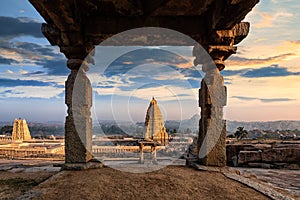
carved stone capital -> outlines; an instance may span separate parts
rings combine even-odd
[[[89,65],[87,61],[86,60],[76,59],[69,59],[67,62],[67,67],[72,70],[79,70],[81,67],[84,71],[88,71],[89,67]]]
[[[62,46],[60,47],[60,51],[65,54],[65,56],[69,59],[82,59],[82,60],[86,59],[88,55],[94,51],[95,46],[91,43],[85,43],[84,45],[76,46]],[[87,62],[91,63],[90,61]]]
[[[224,61],[231,55],[236,53],[237,47],[231,46],[212,45],[210,45],[208,49],[208,52],[212,59],[214,60],[215,64],[220,71],[224,69],[225,67],[225,65]]]
[[[232,29],[228,30],[215,30],[213,31],[209,41],[208,40],[208,45],[202,46],[206,50],[209,55],[214,62],[213,63],[209,60],[199,45],[194,46],[193,52],[193,56],[195,56],[194,65],[203,64],[203,71],[205,72],[211,69],[215,66],[221,71],[225,68],[224,61],[231,55],[236,53],[237,49],[236,45],[241,41],[248,35],[249,31],[250,24],[247,22],[243,22],[235,25]]]
[[[216,45],[210,45],[206,48],[207,52],[204,52],[202,48],[198,45],[195,45],[193,51],[193,56],[195,56],[194,63],[195,66],[199,64],[203,65],[202,71],[206,72],[213,69],[217,67],[220,71],[224,69],[225,67],[224,61],[231,55],[236,53],[237,49],[238,48],[234,46]]]

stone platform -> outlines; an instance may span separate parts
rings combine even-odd
[[[171,166],[161,166],[163,162],[159,162],[160,165],[153,165],[154,171],[146,171],[142,173],[146,165],[151,165],[150,163],[140,164],[126,164],[120,165],[119,161],[111,161],[103,164],[111,165],[110,167],[104,166],[100,169],[74,170],[65,170],[61,171],[62,161],[38,160],[0,160],[0,197],[6,199],[69,199],[152,199],[156,198],[163,199],[266,199],[296,199],[300,197],[299,181],[299,171],[295,170],[271,170],[223,167],[211,167],[196,165],[189,167],[181,165],[185,163],[175,163]],[[115,165],[119,165],[117,169]]]
[[[225,177],[223,174],[216,172],[210,172],[200,171],[184,166],[169,166],[153,172],[147,173],[128,173],[116,170],[106,167],[99,169],[95,169],[80,171],[62,171],[55,175],[18,198],[19,199],[37,199],[41,200],[46,199],[106,199],[205,199],[237,199],[235,200],[245,199],[260,200],[269,199],[268,197],[240,183]]]

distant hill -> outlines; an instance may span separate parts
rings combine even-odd
[[[227,131],[230,132],[235,132],[237,128],[238,127],[242,126],[246,130],[252,130],[256,129],[263,130],[274,130],[272,131],[279,130],[293,130],[297,129],[300,130],[300,121],[291,121],[287,120],[277,121],[257,122],[247,122],[231,121],[227,120]],[[188,128],[192,130],[193,131],[195,131],[199,129],[199,123],[200,115],[196,114],[189,119],[188,119],[180,121],[167,121],[166,124],[166,128],[169,125],[177,126],[180,129],[184,130]]]
[[[296,129],[300,130],[300,121],[293,121],[284,120],[280,121],[276,121],[260,122],[245,122],[231,121],[227,121],[227,131],[232,132],[234,132],[235,131],[237,127],[244,127],[245,130],[252,130],[256,129],[263,130],[270,130],[274,131],[279,130],[296,130]]]
[[[2,127],[8,125],[12,126],[13,124],[13,122],[1,122],[0,120],[0,127]]]
[[[256,122],[251,122],[231,121],[227,120],[227,132],[235,132],[238,127],[244,127],[245,130],[252,130],[256,129],[263,130],[270,130],[274,131],[279,130],[300,130],[300,121],[296,121],[282,120],[278,121]],[[120,122],[116,123],[115,121],[111,120],[104,120],[100,122],[102,128],[106,134],[117,134],[127,136],[127,133],[135,133],[141,135],[143,131],[144,122],[140,122],[135,124],[133,122],[125,121]],[[30,127],[31,132],[35,135],[40,135],[42,130],[42,132],[47,135],[51,134],[56,135],[64,135],[64,123],[60,122],[37,123],[33,122],[29,122],[28,124]],[[184,131],[188,129],[195,133],[199,130],[199,123],[200,115],[196,114],[189,119],[186,119],[181,121],[177,120],[167,120],[165,123],[166,128],[171,131],[175,129]],[[100,125],[94,121],[94,134],[100,134],[103,133],[96,128]],[[12,122],[0,122],[0,128],[6,125],[12,125]]]

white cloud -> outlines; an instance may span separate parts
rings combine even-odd
[[[0,97],[5,98],[43,98],[47,99],[51,98],[56,97],[63,92],[64,89],[62,88],[58,88],[51,86],[46,86],[42,87],[36,86],[19,86],[15,87],[0,87]]]
[[[28,71],[24,70],[20,70],[19,73],[19,74],[23,75],[28,74]]]
[[[10,74],[14,74],[14,72],[10,70],[7,70],[7,73]]]

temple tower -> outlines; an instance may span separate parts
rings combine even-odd
[[[145,129],[144,138],[147,140],[152,140],[159,143],[163,145],[167,145],[168,143],[168,135],[165,128],[164,123],[163,117],[161,112],[154,97],[153,97],[147,110],[145,121]]]
[[[25,119],[22,119],[18,118],[20,119],[15,119],[14,122],[12,136],[12,140],[14,141],[18,140],[20,141],[27,140],[31,140],[31,136]]]

